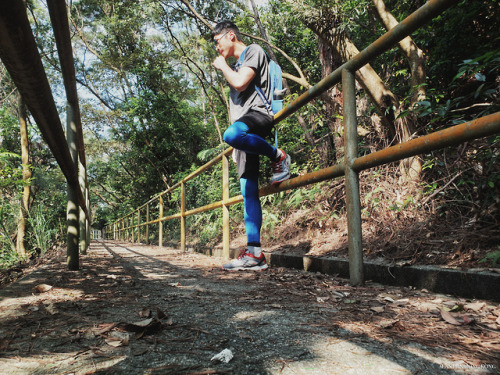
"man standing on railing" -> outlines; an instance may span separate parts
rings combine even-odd
[[[237,164],[241,190],[244,200],[244,215],[247,238],[247,248],[236,258],[222,267],[227,270],[262,270],[268,267],[261,249],[260,236],[262,221],[262,213],[258,191],[259,154],[267,157],[273,162],[273,175],[270,183],[277,184],[290,178],[290,157],[284,151],[272,146],[263,138],[270,134],[273,126],[273,114],[268,109],[265,102],[266,98],[271,98],[271,91],[269,79],[269,58],[263,49],[257,44],[252,44],[248,47],[242,42],[240,33],[236,25],[229,21],[224,21],[217,24],[212,32],[215,48],[220,55],[213,61],[213,66],[222,72],[230,86],[230,109],[232,125],[224,132],[224,141],[234,148],[233,157]],[[235,65],[231,67],[227,64],[226,59],[234,56],[237,60]],[[262,92],[265,97],[261,98]]]

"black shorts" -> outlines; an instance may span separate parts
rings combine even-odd
[[[246,114],[234,122],[239,121],[245,123],[249,128],[251,133],[256,134],[264,138],[272,137],[272,132],[274,117],[267,114],[261,112],[251,111]]]
[[[260,112],[252,111],[246,114],[237,120],[246,124],[249,128],[251,133],[256,134],[264,138],[268,138],[272,136],[272,132],[274,117]],[[238,174],[240,178],[246,173],[251,174],[258,174],[259,170],[259,155],[241,152],[237,160],[237,164]]]

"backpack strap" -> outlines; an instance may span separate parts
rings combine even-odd
[[[271,103],[270,102],[266,97],[264,93],[261,88],[256,85],[255,84],[255,89],[257,93],[262,100],[265,106],[269,113],[274,114]],[[243,51],[238,59],[237,64],[240,65],[242,64],[244,60],[245,54],[249,46],[247,46]],[[275,147],[278,148],[278,135],[276,126],[273,125],[275,130]],[[268,64],[270,64],[270,58],[266,51],[264,51],[268,60]]]

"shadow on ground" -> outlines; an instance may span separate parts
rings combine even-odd
[[[0,291],[0,373],[21,374],[89,374],[352,374],[385,374],[393,372],[404,374],[482,374],[497,372],[500,359],[497,330],[481,321],[500,309],[487,301],[462,301],[464,305],[477,304],[475,324],[454,325],[442,319],[440,307],[461,302],[450,297],[371,284],[355,288],[342,279],[295,270],[276,268],[257,273],[229,273],[219,269],[224,260],[173,250],[115,241],[93,242],[78,271],[67,271],[63,260],[46,265]],[[210,358],[227,348],[235,355],[227,364]]]

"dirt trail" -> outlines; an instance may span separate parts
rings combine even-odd
[[[0,374],[319,374],[481,374],[498,373],[500,366],[500,308],[496,302],[465,300],[421,291],[387,287],[370,283],[361,287],[351,287],[347,280],[295,270],[276,268],[257,273],[229,273],[219,269],[224,260],[175,250],[113,241],[92,243],[88,255],[82,257],[80,271],[67,271],[63,258],[55,260],[0,290]],[[227,363],[210,359],[225,349],[229,349],[234,357]]]

